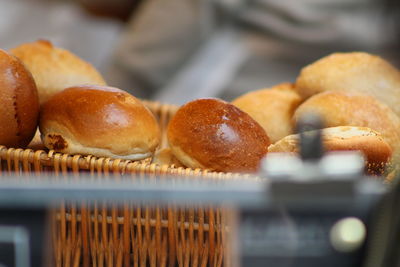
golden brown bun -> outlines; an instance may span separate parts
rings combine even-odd
[[[154,116],[138,99],[127,93],[116,88],[101,86],[76,86],[64,90],[55,95],[42,105],[40,116],[40,129],[43,141],[46,147],[60,152],[72,154],[89,154],[97,156],[106,157],[138,160],[151,156],[160,142],[160,129]]]
[[[392,154],[392,149],[379,133],[369,128],[363,127],[340,126],[323,129],[322,133],[325,151],[352,151],[354,150],[361,151],[364,155],[366,159],[366,166],[370,174],[377,173],[382,173]],[[296,134],[285,137],[268,148],[268,152],[288,152],[299,153],[299,136]]]
[[[294,121],[296,122],[300,116],[309,113],[315,113],[320,115],[323,119],[325,127],[346,126],[354,126],[367,127],[381,133],[386,142],[390,145],[395,153],[400,152],[400,137],[399,133],[400,127],[400,119],[391,109],[384,104],[380,102],[373,97],[365,95],[340,92],[332,92],[328,91],[313,96],[299,106],[294,115]]]
[[[4,145],[8,147],[24,147],[29,144],[33,137],[37,128],[39,112],[39,103],[37,89],[34,81],[30,73],[18,59],[4,51],[0,50],[0,133],[0,145]]]
[[[291,83],[284,83],[270,88],[250,92],[234,100],[232,103],[247,113],[262,126],[267,133],[272,143],[277,141],[284,137],[293,133],[291,117],[292,118],[294,111],[300,103],[301,99]]]
[[[68,87],[79,85],[88,84],[105,85],[105,81],[93,66],[79,58],[75,55],[63,49],[55,47],[48,41],[40,40],[35,42],[24,44],[10,50],[10,52],[19,58],[31,72],[36,82],[38,88],[40,104],[42,104],[56,93]]]
[[[215,99],[199,99],[190,102],[182,106],[171,120],[168,127],[167,132],[168,140],[173,154],[186,166],[193,168],[204,168],[217,171],[230,172],[247,172],[254,171],[258,168],[260,160],[267,152],[268,145],[270,144],[269,139],[262,127],[247,114],[233,105],[221,100]]]
[[[400,117],[400,89],[400,72],[393,66],[378,56],[359,52],[352,53],[336,53],[321,59],[310,65],[303,68],[296,82],[296,87],[303,98],[307,98],[318,93],[325,91],[334,91],[357,92],[373,96],[390,107]]]

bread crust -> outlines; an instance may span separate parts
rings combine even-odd
[[[106,85],[104,79],[94,67],[70,52],[66,50],[53,46],[51,42],[44,40],[39,40],[35,42],[23,44],[10,50],[11,53],[20,59],[31,72],[36,82],[38,88],[40,104],[42,104],[57,92],[59,92],[68,87],[84,84]]]
[[[335,53],[321,59],[303,68],[296,82],[296,86],[301,96],[305,99],[313,95],[326,91],[334,91],[362,93],[372,96],[389,106],[399,117],[400,115],[400,89],[400,71],[383,59],[377,56],[361,52],[353,52],[351,53]]]
[[[323,143],[325,151],[360,151],[364,154],[366,161],[366,167],[369,173],[382,173],[385,167],[390,161],[392,154],[392,149],[379,133],[369,128],[365,127],[341,126],[337,127],[326,128],[322,130]],[[268,151],[269,153],[278,152],[282,152],[299,153],[299,134],[294,134],[286,137],[274,144],[269,146]]]
[[[247,114],[233,105],[221,100],[208,98],[210,99],[200,99],[187,103],[178,110],[170,122],[167,131],[168,140],[173,154],[185,165],[192,168],[203,168],[216,171],[231,172],[251,172],[257,170],[261,158],[265,156],[270,141],[262,127]]]
[[[40,117],[40,129],[43,141],[46,147],[60,152],[74,154],[89,154],[106,157],[130,159],[141,159],[151,156],[160,142],[160,130],[154,115],[136,98],[126,92],[116,88],[101,86],[91,86],[87,85],[68,88],[54,96],[42,105]]]
[[[9,147],[26,147],[32,139],[37,128],[39,112],[39,103],[37,89],[34,81],[30,73],[19,60],[4,50],[0,50],[0,86],[1,90],[0,99],[0,144]]]
[[[296,108],[301,103],[301,99],[294,87],[294,85],[289,83],[283,83],[273,87],[250,92],[235,99],[232,104],[236,106],[248,114],[262,126],[267,133],[272,143],[277,141],[284,137],[293,133],[293,128],[291,119]]]
[[[315,113],[320,115],[323,119],[325,127],[348,126],[352,126],[367,127],[380,133],[384,139],[391,147],[396,155],[400,150],[400,119],[389,107],[370,96],[366,95],[351,93],[327,91],[313,96],[299,106],[294,115],[294,122],[298,121],[299,117],[308,113]]]

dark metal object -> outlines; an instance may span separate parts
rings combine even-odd
[[[113,203],[121,203],[130,200],[148,204],[157,203],[165,204],[169,203],[182,204],[198,203],[219,205],[228,204],[238,207],[241,211],[239,230],[240,235],[237,240],[241,241],[243,266],[263,266],[267,263],[274,263],[273,266],[339,266],[358,266],[363,258],[363,248],[349,254],[333,251],[328,234],[337,220],[351,216],[359,218],[365,225],[369,225],[368,217],[376,201],[385,192],[385,188],[378,181],[360,177],[347,179],[313,180],[306,183],[293,180],[267,182],[231,181],[203,181],[195,179],[183,180],[174,178],[159,180],[146,179],[134,181],[129,180],[113,181],[84,180],[78,181],[71,179],[59,180],[45,179],[35,180],[31,177],[20,184],[14,180],[0,180],[0,206],[5,218],[16,218],[12,225],[25,224],[29,233],[34,233],[32,247],[37,250],[32,252],[32,266],[39,266],[43,237],[47,228],[42,223],[34,223],[34,217],[43,218],[43,212],[48,203],[58,204],[60,200],[77,201],[85,199],[89,203],[94,200],[107,200]],[[0,226],[4,224],[0,217]]]
[[[320,129],[324,128],[320,117],[314,114],[309,114],[300,118],[297,127],[297,131],[300,136],[300,155],[303,160],[318,160],[322,157],[324,152],[322,140],[321,130]]]
[[[324,155],[321,132],[322,124],[319,117],[311,114],[301,118],[297,127],[300,139],[300,157],[286,154],[270,154],[264,161],[262,167],[262,176],[267,177],[270,181],[268,194],[273,205],[250,207],[241,211],[240,218],[240,236],[242,251],[242,266],[293,266],[297,267],[316,266],[361,266],[364,260],[366,243],[365,227],[372,232],[370,218],[384,192],[381,184],[363,177],[364,160],[360,154],[351,152],[347,153],[329,153]]]
[[[0,266],[31,267],[40,266],[44,266],[45,261],[52,255],[47,238],[47,232],[49,229],[46,218],[47,211],[45,206],[34,208],[33,207],[4,207],[0,208]]]

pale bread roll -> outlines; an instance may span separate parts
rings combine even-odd
[[[66,88],[71,86],[87,84],[101,85],[105,85],[105,81],[96,69],[91,65],[70,52],[66,50],[53,46],[49,41],[41,40],[35,42],[23,44],[10,50],[10,52],[21,60],[30,71],[35,79],[38,89],[40,105],[42,104],[56,93],[61,91]]]
[[[157,151],[152,159],[152,163],[154,163],[161,166],[164,165],[172,166],[177,168],[180,167],[185,167],[173,154],[170,148],[164,148]]]
[[[267,133],[272,143],[277,141],[284,137],[293,133],[292,121],[291,121],[294,111],[301,102],[301,98],[296,91],[292,83],[283,83],[270,88],[250,92],[232,101],[231,103],[247,113],[262,126]]]
[[[363,127],[341,126],[337,127],[326,128],[322,130],[322,137],[325,151],[361,151],[364,155],[366,159],[366,166],[369,173],[382,173],[386,165],[390,160],[392,153],[392,149],[379,133],[369,128]],[[299,135],[295,134],[286,137],[274,144],[269,146],[268,151],[269,153],[278,152],[282,152],[299,153]]]
[[[63,153],[74,154],[92,155],[100,157],[105,157],[138,160],[152,156],[160,142],[160,131],[159,126],[154,116],[138,99],[123,91],[116,88],[91,85],[93,86],[79,86],[68,88],[56,94],[42,105],[40,116],[40,130],[43,142],[47,148]]]
[[[303,68],[296,82],[296,86],[301,96],[305,99],[313,95],[326,91],[358,92],[375,97],[388,106],[400,117],[400,72],[392,65],[378,56],[360,52],[354,52],[352,53],[336,53],[323,58]]]
[[[249,115],[233,105],[221,100],[208,98],[210,99],[200,99],[192,101],[180,107],[168,125],[167,134],[169,144],[172,151],[176,158],[186,166],[192,168],[200,168],[226,172],[253,172],[257,170],[261,160],[267,152],[268,147],[270,143],[269,139],[263,128],[253,119]]]
[[[396,155],[400,150],[400,119],[388,106],[380,102],[373,97],[365,95],[341,92],[336,92],[328,91],[313,96],[299,106],[294,115],[294,122],[297,122],[300,116],[310,113],[314,113],[318,114],[322,117],[325,127],[346,126],[351,126],[368,127],[382,134],[382,136],[391,147]]]

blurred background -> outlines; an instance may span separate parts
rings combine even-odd
[[[399,1],[393,0],[184,0],[0,0],[0,47],[6,49],[39,39],[48,39],[56,45],[67,49],[93,64],[103,74],[110,85],[119,87],[139,97],[178,104],[200,97],[219,97],[229,100],[248,91],[271,86],[283,82],[293,82],[303,66],[332,52],[349,51],[363,51],[378,54],[398,66],[400,62],[397,21]]]

